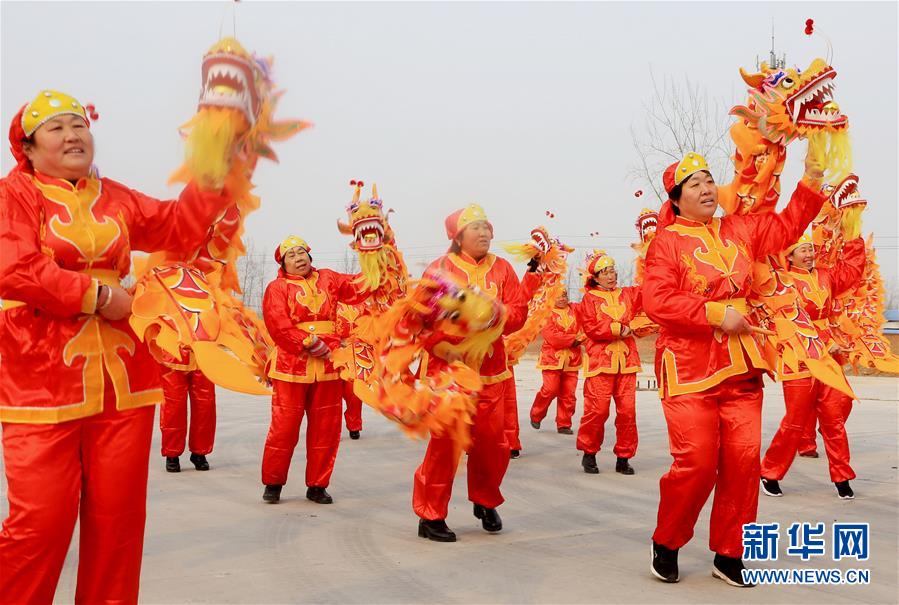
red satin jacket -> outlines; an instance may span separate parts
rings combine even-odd
[[[579,371],[583,363],[582,349],[580,345],[572,346],[578,335],[582,333],[576,310],[576,305],[571,304],[566,308],[553,308],[546,326],[542,331],[543,341],[537,368],[541,370],[548,370]]]
[[[763,345],[751,333],[732,338],[717,329],[723,321],[727,306],[731,306],[745,315],[748,311],[746,297],[750,290],[752,274],[751,265],[755,259],[779,252],[799,239],[803,231],[818,212],[825,199],[820,193],[800,182],[783,212],[714,218],[704,224],[680,217],[660,230],[650,245],[647,255],[645,280],[643,286],[643,304],[648,316],[660,326],[656,357],[656,372],[662,394],[671,396],[704,391],[733,376],[755,370],[771,370],[761,353]]]
[[[799,297],[799,304],[808,314],[823,344],[827,347],[834,343],[830,323],[834,298],[857,286],[865,270],[866,256],[865,244],[863,238],[857,238],[844,244],[839,262],[829,269],[814,268],[810,271],[800,268],[791,266],[789,270],[778,272],[782,282],[792,284]],[[802,363],[798,372],[792,372],[786,364],[778,363],[778,376],[785,381],[812,376]]]
[[[99,284],[117,285],[129,272],[131,251],[190,250],[199,245],[228,200],[219,194],[201,191],[194,185],[187,186],[177,201],[164,202],[144,195],[112,180],[90,176],[74,183],[16,169],[0,181],[0,295],[4,309],[0,315],[0,422],[56,423],[97,414],[103,410],[104,372],[108,373],[115,387],[118,410],[159,403],[163,400],[157,365],[125,320],[110,322],[95,312]]]
[[[339,376],[330,359],[310,356],[303,341],[311,335],[318,336],[333,352],[340,344],[341,338],[336,326],[338,303],[359,304],[365,296],[354,282],[357,276],[339,273],[326,269],[315,269],[305,278],[288,274],[279,268],[278,277],[267,286],[263,300],[263,319],[276,347],[269,361],[268,377],[288,382],[305,383],[332,380],[337,380]]]
[[[588,359],[585,377],[590,377],[598,374],[635,373],[642,369],[634,335],[621,336],[622,328],[628,325],[642,309],[642,295],[640,286],[631,286],[607,291],[597,288],[588,289],[578,307],[578,312],[582,328],[587,338],[585,345]]]

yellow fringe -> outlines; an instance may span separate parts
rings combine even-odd
[[[185,166],[190,175],[200,183],[215,188],[223,187],[230,168],[230,159],[238,139],[246,133],[248,125],[245,118],[240,113],[228,108],[201,107],[191,120],[182,126],[182,130],[189,131],[186,143],[185,158]]]

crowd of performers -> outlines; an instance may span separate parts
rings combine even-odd
[[[249,393],[271,393],[271,422],[264,444],[261,473],[264,502],[279,503],[305,416],[306,499],[332,505],[328,489],[341,437],[343,404],[350,439],[360,438],[363,402],[429,443],[410,485],[419,536],[442,543],[457,540],[446,521],[457,465],[466,453],[468,500],[486,532],[501,532],[502,482],[511,460],[521,455],[514,368],[527,344],[543,334],[537,365],[543,380],[529,410],[530,426],[539,430],[554,399],[556,432],[574,435],[578,379],[583,376],[583,408],[574,442],[584,472],[596,475],[611,405],[615,401],[615,471],[629,477],[637,450],[636,385],[641,366],[636,339],[657,333],[655,370],[673,461],[661,480],[657,525],[652,536],[652,574],[666,582],[678,582],[678,551],[690,541],[700,512],[714,489],[709,532],[715,577],[742,587],[742,525],[756,521],[759,491],[775,497],[794,457],[815,452],[814,427],[818,423],[838,497],[853,498],[846,422],[854,397],[842,371],[855,350],[834,323],[835,301],[863,281],[870,255],[849,210],[836,220],[836,235],[819,246],[803,233],[835,198],[824,179],[831,152],[810,138],[803,177],[782,212],[746,210],[746,198],[762,199],[758,190],[718,187],[703,156],[691,151],[660,175],[667,198],[659,210],[641,213],[637,284],[621,287],[613,257],[599,249],[585,256],[581,301],[571,302],[564,282],[566,247],[539,228],[518,252],[529,262],[522,276],[492,249],[495,228],[482,207],[472,203],[445,217],[446,250],[417,280],[409,278],[376,189],[366,200],[357,181],[342,232],[352,235],[362,270],[350,275],[315,266],[311,247],[301,236],[289,235],[275,249],[278,277],[265,288],[261,320],[237,302],[234,262],[242,252],[243,218],[259,205],[248,180],[258,156],[274,158],[265,141],[287,138],[307,124],[272,122],[275,95],[264,73],[260,107],[223,102],[221,88],[204,92],[197,116],[185,127],[191,152],[176,179],[188,183],[178,200],[164,203],[97,174],[93,166],[92,108],[59,91],[43,90],[13,118],[8,138],[17,164],[0,183],[0,298],[0,420],[10,508],[0,534],[0,601],[51,603],[77,518],[81,521],[76,602],[137,602],[146,510],[147,474],[155,404],[164,402],[158,419],[166,471],[178,473],[186,442],[194,468],[209,471],[216,423],[215,385]],[[781,379],[787,411],[767,451],[760,446],[764,374]],[[267,67],[229,38],[214,46],[203,62]],[[152,253],[139,269],[136,286],[125,288],[133,251]],[[768,74],[753,84],[765,90],[782,80]],[[816,266],[819,247],[839,262]],[[780,188],[775,175],[764,194]]]

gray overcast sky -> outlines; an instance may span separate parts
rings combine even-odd
[[[175,129],[195,112],[202,54],[218,39],[222,21],[228,34],[235,14],[237,36],[248,50],[275,55],[275,79],[286,91],[278,115],[308,119],[316,126],[277,147],[281,165],[261,161],[254,180],[264,205],[247,220],[247,234],[266,256],[288,232],[310,240],[318,265],[336,265],[348,241],[334,227],[349,198],[351,177],[377,182],[385,204],[398,210],[391,220],[413,273],[446,247],[442,218],[452,210],[475,200],[483,205],[495,226],[497,240],[524,240],[531,227],[542,222],[572,245],[607,247],[622,264],[632,262],[633,221],[648,197],[635,201],[633,191],[648,188],[626,176],[635,159],[629,128],[642,122],[650,64],[657,76],[688,77],[731,105],[746,100],[738,67],[754,68],[756,56],[766,56],[774,17],[779,51],[786,52],[788,64],[803,67],[826,51],[822,36],[804,36],[804,22],[810,16],[833,43],[838,103],[850,119],[856,170],[869,203],[864,228],[877,234],[885,279],[895,280],[897,261],[897,3],[879,3],[305,3],[243,2],[54,3],[2,2],[2,97],[0,105],[4,129],[17,109],[42,88],[58,88],[96,105],[101,116],[94,129],[101,173],[154,196],[172,196],[178,191],[164,182],[180,161],[183,147]],[[783,190],[789,195],[799,177],[806,143],[791,144]],[[4,174],[13,164],[8,151],[1,157]]]

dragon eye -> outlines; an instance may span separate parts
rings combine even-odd
[[[786,77],[781,81],[781,86],[786,89],[792,88],[794,86],[795,82],[792,78]]]
[[[373,199],[369,201],[369,205],[379,208],[382,206],[382,200],[380,199]]]
[[[460,302],[464,302],[466,298],[466,295],[464,291],[461,291],[456,294],[455,298]]]
[[[359,208],[359,204],[354,202],[347,206],[347,211],[349,212],[353,212],[357,210]]]

